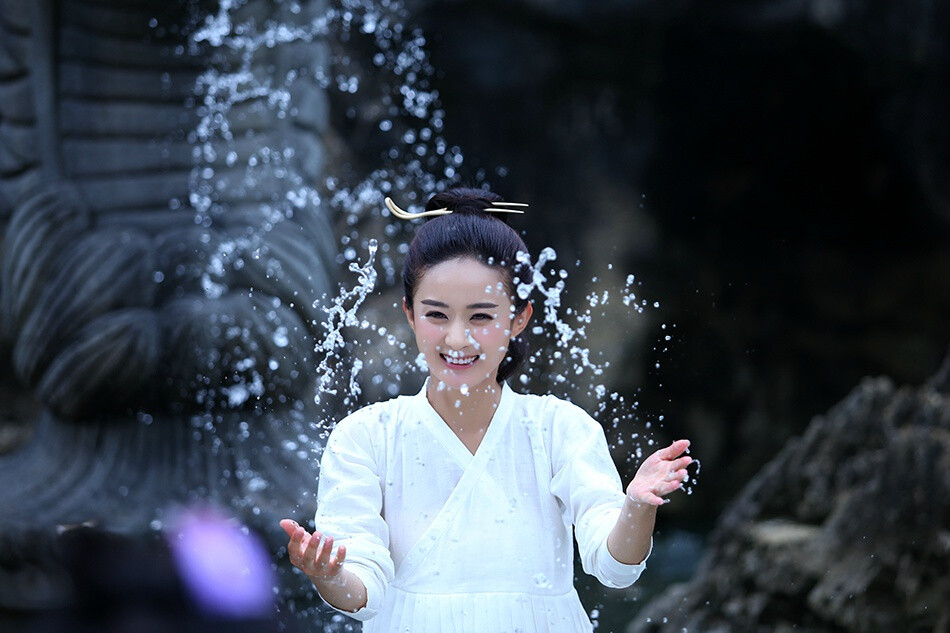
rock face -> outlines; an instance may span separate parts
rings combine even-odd
[[[950,626],[950,508],[950,358],[936,377],[922,388],[896,388],[889,379],[866,379],[844,400],[824,415],[815,418],[803,436],[793,441],[760,472],[721,516],[706,556],[691,582],[673,587],[644,608],[628,629],[630,633],[757,631],[855,632],[888,631],[947,631]]]

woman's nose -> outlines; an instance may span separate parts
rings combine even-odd
[[[445,342],[447,346],[458,351],[468,345],[471,341],[470,330],[464,322],[459,321],[450,323],[445,334]]]

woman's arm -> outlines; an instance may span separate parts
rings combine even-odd
[[[336,553],[332,553],[333,537],[316,532],[312,535],[292,520],[284,519],[279,523],[289,537],[288,554],[291,562],[308,576],[324,600],[339,610],[353,612],[365,607],[367,602],[366,589],[362,581],[354,574],[343,569],[346,551],[344,546],[340,546]]]
[[[645,460],[628,486],[624,503],[620,515],[607,540],[607,550],[617,561],[626,564],[638,564],[644,561],[649,552],[655,521],[657,507],[667,502],[663,497],[680,488],[688,476],[686,469],[693,459],[684,453],[689,447],[689,440],[678,440],[667,447],[656,451]]]
[[[383,444],[381,408],[371,406],[360,410],[338,423],[331,433],[322,454],[314,523],[320,530],[312,535],[291,520],[281,521],[281,526],[290,538],[288,553],[292,563],[307,574],[327,604],[346,615],[362,621],[374,618],[382,605],[385,591],[394,574],[394,567],[388,547],[389,543],[388,526],[381,514],[383,500],[380,478],[385,466],[377,460],[377,448]]]

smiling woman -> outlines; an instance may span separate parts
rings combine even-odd
[[[411,309],[425,277],[439,264],[465,259],[481,264],[486,271],[492,271],[498,277],[486,276],[470,296],[475,303],[490,303],[505,302],[514,318],[525,316],[525,325],[531,314],[530,301],[514,292],[519,280],[530,279],[530,272],[520,255],[529,252],[523,240],[503,219],[506,213],[496,214],[497,205],[509,206],[495,193],[478,190],[457,188],[432,196],[426,207],[428,213],[451,208],[452,213],[422,226],[411,243],[403,271],[404,307]],[[520,336],[522,328],[517,332],[512,332],[506,348],[506,353],[499,363],[497,378],[499,382],[507,379],[527,356],[527,342]],[[460,283],[467,281],[467,270],[454,270],[449,273],[441,286],[447,290]],[[438,297],[422,297],[428,300],[438,300]],[[490,214],[485,209],[494,209]]]
[[[473,258],[465,257],[444,262],[431,267],[421,278],[413,298],[405,298],[403,306],[420,352],[424,356],[431,373],[447,386],[458,388],[493,388],[492,383],[496,386],[499,366],[505,360],[511,339],[520,335],[530,319],[532,309],[529,303],[518,313],[512,300],[511,280],[506,280],[502,270],[488,266]],[[481,296],[485,299],[470,304],[471,298]]]
[[[500,399],[499,366],[508,359],[510,367],[509,344],[523,332],[532,314],[530,302],[517,312],[513,301],[514,293],[503,269],[490,267],[471,257],[465,257],[436,264],[423,273],[415,290],[415,297],[404,298],[403,307],[415,336],[418,349],[425,359],[436,388],[428,395],[431,405],[451,427],[472,453],[476,451]],[[457,397],[458,393],[469,396],[461,400]],[[485,299],[471,303],[473,298]]]
[[[405,260],[403,308],[430,374],[420,393],[372,405],[345,418],[333,429],[322,457],[315,533],[311,535],[291,519],[280,522],[290,539],[287,552],[292,563],[308,575],[328,605],[363,622],[366,633],[403,631],[448,633],[465,630],[532,633],[593,631],[573,584],[573,535],[577,541],[584,569],[609,587],[627,587],[639,578],[650,552],[656,509],[686,478],[688,440],[680,440],[646,458],[624,493],[601,426],[577,406],[554,397],[515,393],[506,382],[524,356],[526,347],[521,337],[533,313],[528,297],[514,291],[520,279],[528,279],[527,249],[516,232],[492,213],[505,205],[496,194],[477,190],[453,189],[430,199],[427,209],[441,213],[418,230]]]

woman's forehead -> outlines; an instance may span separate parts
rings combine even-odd
[[[472,258],[460,258],[439,263],[427,269],[418,284],[416,294],[418,299],[443,297],[464,301],[468,298],[483,301],[489,298],[496,300],[509,300],[504,271],[496,267],[491,267]]]

